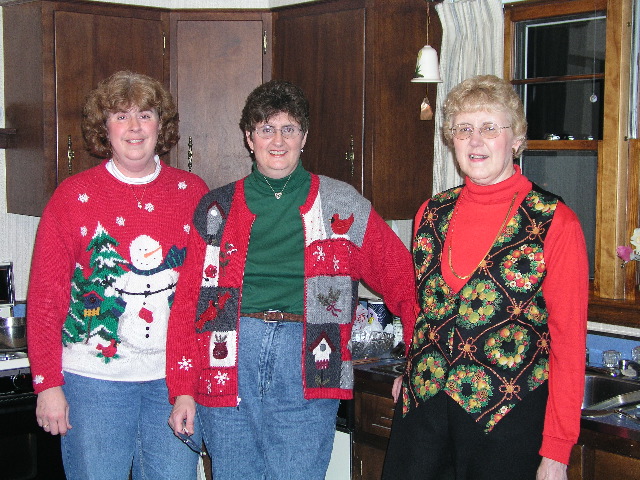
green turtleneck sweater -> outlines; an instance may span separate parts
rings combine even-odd
[[[306,201],[311,183],[310,175],[299,162],[291,176],[280,179],[265,178],[256,167],[245,181],[245,193],[248,207],[256,216],[251,232],[244,277],[241,309],[241,313],[250,313],[268,310],[279,310],[290,313],[304,314],[304,241],[302,221],[299,208]],[[274,192],[283,192],[280,200],[275,197]]]

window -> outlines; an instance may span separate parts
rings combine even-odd
[[[515,83],[525,106],[529,123],[528,138],[538,140],[593,140],[602,138],[606,18],[600,11],[559,17],[552,19],[540,19],[516,22]]]
[[[524,152],[520,160],[522,171],[531,180],[543,188],[562,197],[564,201],[578,216],[583,227],[589,256],[590,278],[594,278],[596,228],[597,143],[602,137],[604,94],[606,16],[601,12],[591,11],[583,13],[515,22],[514,77],[513,82],[523,101],[528,123],[528,139],[533,140],[545,140],[544,144]],[[577,141],[589,141],[591,150],[577,150],[573,148],[584,148],[584,144],[563,143],[563,148],[556,150],[554,142],[561,141],[572,142]]]
[[[505,5],[505,76],[522,95],[530,124],[528,148],[522,159],[524,172],[543,187],[561,195],[580,217],[587,239],[590,256],[593,294],[590,303],[589,320],[640,326],[640,299],[637,293],[636,262],[623,269],[616,253],[616,246],[628,244],[631,233],[639,223],[640,165],[631,158],[640,147],[629,135],[629,115],[638,105],[630,104],[632,71],[637,73],[638,65],[631,52],[632,34],[639,27],[631,22],[635,0],[526,0]],[[622,305],[626,314],[621,318]],[[598,98],[591,102],[592,94]]]

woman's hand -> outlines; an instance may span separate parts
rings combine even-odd
[[[183,434],[192,435],[194,432],[194,422],[196,410],[195,402],[194,398],[188,395],[180,395],[182,396],[177,396],[169,418],[168,423],[176,435],[179,433]]]
[[[55,435],[59,434],[64,436],[72,427],[69,421],[69,406],[61,386],[57,386],[44,390],[37,395],[36,417],[38,425],[42,427],[44,431]]]
[[[567,480],[567,466],[563,463],[556,461],[546,457],[543,457],[537,472],[536,476],[536,480]]]
[[[394,402],[395,403],[397,402],[400,397],[400,396],[402,389],[402,376],[399,376],[394,380],[392,388],[392,394]]]

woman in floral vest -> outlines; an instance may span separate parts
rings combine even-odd
[[[580,410],[583,393],[588,289],[588,264],[584,238],[578,218],[561,199],[527,180],[514,160],[525,148],[527,126],[522,103],[510,84],[494,76],[476,76],[461,83],[450,92],[444,106],[445,125],[444,134],[454,151],[459,168],[466,177],[464,185],[439,193],[424,203],[415,217],[413,251],[419,309],[405,375],[394,384],[394,398],[402,397],[397,406],[384,472],[384,479],[566,479],[566,465],[580,429]]]

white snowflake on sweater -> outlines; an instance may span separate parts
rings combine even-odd
[[[125,224],[125,219],[123,217],[119,216],[116,219],[116,224],[120,226],[124,226]]]
[[[89,199],[89,196],[85,193],[83,193],[78,196],[78,200],[82,203],[87,203]]]
[[[82,226],[80,229],[80,233],[82,237],[86,236],[88,231],[86,226]]]
[[[155,208],[153,204],[151,203],[147,203],[146,205],[145,203],[144,209],[148,211],[149,212],[153,212]]]
[[[214,377],[219,385],[225,385],[227,381],[229,381],[230,378],[227,372],[224,373],[220,371],[218,371],[216,375]]]
[[[317,245],[316,250],[313,254],[313,256],[315,256],[317,261],[321,261],[324,260],[326,255],[322,247],[323,246],[318,246]]]
[[[191,359],[187,359],[185,358],[187,357],[183,356],[181,361],[178,362],[178,366],[179,365],[181,370],[185,370],[187,371],[191,369],[193,367]]]
[[[44,376],[40,375],[36,375],[33,380],[33,383],[36,384],[42,384],[44,381]]]
[[[183,227],[184,232],[188,234],[190,233],[190,226],[189,224],[185,224]]]
[[[187,183],[184,181],[180,181],[178,184],[178,189],[183,190],[187,188]]]

